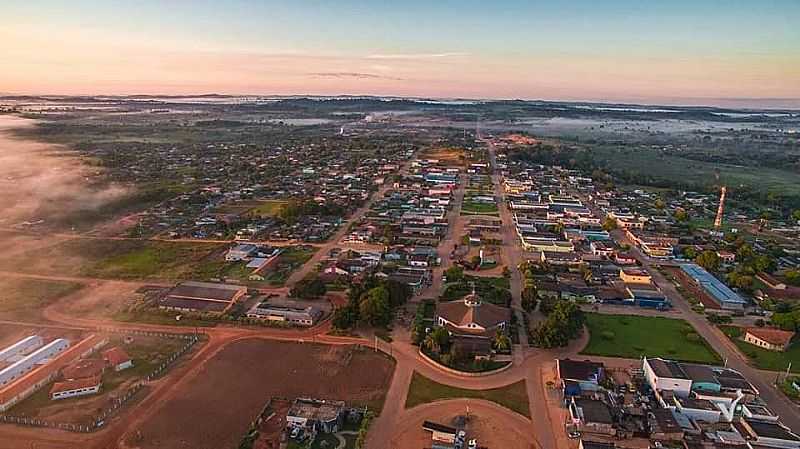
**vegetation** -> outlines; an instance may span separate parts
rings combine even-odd
[[[749,359],[752,364],[760,369],[774,371],[785,371],[791,362],[791,371],[800,373],[800,345],[796,344],[789,346],[785,352],[772,351],[753,345],[742,340],[743,332],[741,328],[734,326],[720,326],[723,331]]]
[[[721,359],[701,336],[696,333],[693,327],[683,320],[659,317],[595,314],[586,315],[586,323],[590,333],[590,341],[581,353],[588,355],[630,358],[637,359],[643,356],[668,358],[682,361],[704,363],[720,363]]]
[[[3,293],[0,297],[0,318],[7,320],[16,320],[30,322],[39,321],[43,319],[41,315],[44,308],[61,298],[83,288],[81,283],[31,279],[16,279],[0,278]]]
[[[547,319],[536,327],[533,331],[533,344],[538,347],[547,348],[562,347],[567,345],[570,340],[579,336],[582,331],[584,320],[584,316],[578,305],[570,301],[557,301],[552,309],[547,315]]]
[[[412,296],[412,290],[405,284],[390,280],[383,280],[373,277],[369,277],[361,284],[352,286],[348,294],[348,304],[334,311],[332,322],[335,329],[342,330],[352,329],[360,323],[372,326],[385,326],[390,323],[396,309],[406,303]]]
[[[440,384],[423,376],[417,372],[414,372],[409,389],[405,407],[409,408],[439,400],[460,398],[481,399],[494,402],[511,410],[530,418],[530,413],[527,392],[524,380],[499,388],[484,390],[469,390]]]
[[[316,278],[309,280],[303,280],[299,282],[290,290],[289,294],[291,297],[303,299],[311,299],[323,297],[327,290],[324,282]]]

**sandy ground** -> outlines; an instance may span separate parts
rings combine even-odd
[[[479,444],[491,448],[516,449],[531,449],[539,447],[533,437],[536,428],[531,421],[524,417],[488,401],[469,399],[455,399],[426,404],[407,410],[396,422],[391,444],[391,449],[417,449],[431,446],[431,434],[422,429],[422,423],[427,420],[451,426],[455,425],[458,417],[468,416],[464,429],[467,433],[467,439],[477,439]]]
[[[196,368],[197,374],[189,381],[180,383],[169,400],[162,402],[161,407],[147,416],[141,426],[131,430],[132,437],[126,442],[128,447],[151,448],[173,448],[190,447],[194,449],[235,447],[248,428],[249,424],[270,397],[311,397],[346,400],[353,402],[379,403],[386,391],[394,366],[385,356],[371,352],[355,352],[349,347],[336,347],[246,339],[227,346],[206,363]]]

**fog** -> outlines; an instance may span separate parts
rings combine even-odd
[[[105,204],[126,194],[127,190],[123,187],[103,182],[100,169],[84,164],[76,154],[61,146],[21,139],[14,136],[12,130],[35,125],[35,121],[11,115],[0,115],[0,226],[13,226],[34,223],[49,224],[68,221],[84,212],[96,210]]]

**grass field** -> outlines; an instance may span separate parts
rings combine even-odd
[[[760,348],[740,339],[743,334],[742,328],[732,326],[725,326],[721,328],[724,332],[750,360],[753,365],[760,369],[774,371],[785,371],[790,363],[792,364],[791,372],[800,373],[800,345],[794,344],[788,347],[787,351],[783,352],[772,351]]]
[[[37,322],[42,320],[41,315],[42,309],[59,299],[82,288],[80,283],[32,279],[0,278],[0,288],[2,292],[0,296],[0,318],[8,320],[15,320],[31,322]]]
[[[141,242],[115,242],[119,243],[131,243],[135,245],[120,245],[116,252],[91,262],[84,267],[81,273],[89,276],[107,278],[134,279],[148,278],[167,279],[180,279],[194,277],[201,262],[222,246],[218,245],[171,242],[162,242],[145,241]]]
[[[405,406],[407,408],[440,400],[457,398],[480,399],[491,401],[510,409],[525,416],[530,417],[528,398],[524,380],[500,388],[484,390],[468,390],[440,384],[423,376],[415,371],[412,378]]]
[[[287,201],[279,200],[267,200],[250,210],[251,214],[261,217],[272,217],[277,215],[283,208],[287,203]]]
[[[466,199],[462,205],[461,211],[461,215],[498,215],[498,208],[496,204],[491,204],[472,202]]]
[[[685,321],[671,318],[624,315],[611,315],[588,313],[586,317],[586,323],[590,333],[590,341],[580,354],[638,359],[643,356],[660,357],[683,361],[705,363],[720,363],[721,359],[701,336]]]

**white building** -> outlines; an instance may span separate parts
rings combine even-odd
[[[98,394],[102,383],[100,375],[96,377],[88,378],[62,382],[56,382],[53,386],[50,392],[51,400],[56,400],[93,394]]]
[[[55,356],[67,349],[70,344],[68,340],[64,339],[56,339],[25,357],[0,371],[0,387],[10,384],[32,370],[37,366],[45,363]]]
[[[28,353],[37,349],[43,345],[43,339],[39,336],[33,335],[22,339],[15,343],[1,350],[0,351],[0,362],[12,362]]]

